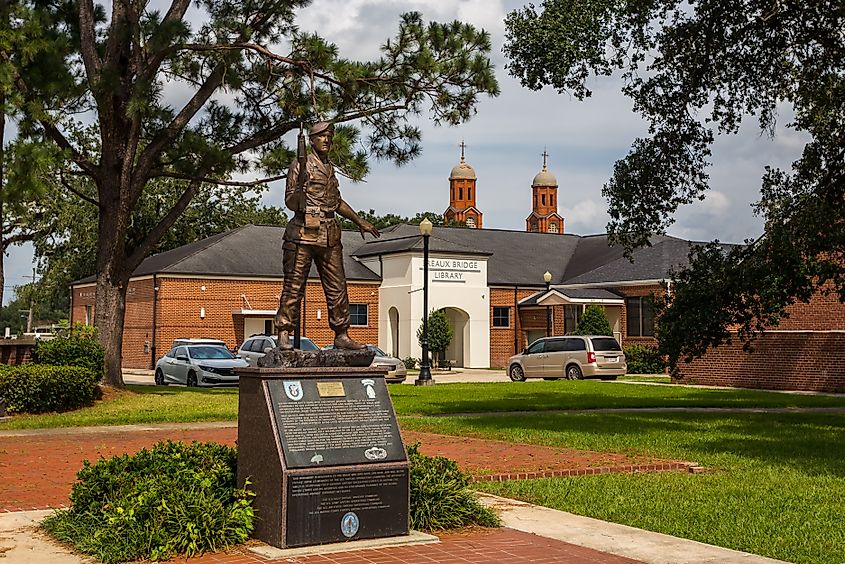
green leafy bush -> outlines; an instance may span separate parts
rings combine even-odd
[[[629,374],[654,374],[665,372],[666,365],[664,358],[659,352],[657,348],[638,344],[623,345],[623,351],[625,355]]]
[[[428,348],[431,353],[444,353],[447,349],[453,338],[453,330],[444,309],[440,309],[431,312],[428,317],[427,335],[428,339]],[[418,343],[422,346],[424,324],[421,323],[417,332]],[[430,366],[433,363],[429,362]]]
[[[9,413],[37,413],[66,411],[92,404],[94,400],[100,398],[100,390],[97,383],[101,375],[89,369],[79,367],[26,364],[16,366],[0,365],[0,397],[4,397]]]
[[[418,363],[418,359],[409,356],[405,358],[402,361],[406,369],[414,369],[416,368]]]
[[[87,368],[95,372],[99,378],[103,375],[104,359],[104,350],[101,344],[97,341],[95,328],[77,322],[65,335],[61,335],[49,340],[41,340],[37,342],[33,352],[33,359],[35,363],[59,366],[75,366]]]
[[[594,335],[613,336],[612,330],[602,306],[593,304],[586,307],[573,334],[578,335]]]
[[[71,494],[71,509],[57,511],[43,522],[43,527],[57,538],[107,563],[146,559],[154,560],[167,559],[176,554],[192,555],[221,549],[246,540],[253,529],[252,493],[236,487],[236,449],[214,443],[185,443],[168,441],[158,443],[150,450],[145,449],[135,454],[102,459],[93,465],[87,461],[79,472]]]
[[[427,531],[435,531],[460,527],[474,524],[493,527],[500,525],[499,518],[489,509],[480,504],[468,487],[469,481],[468,477],[460,471],[455,461],[442,457],[429,457],[419,452],[419,442],[407,447],[410,466],[410,501],[411,527],[416,530]]]

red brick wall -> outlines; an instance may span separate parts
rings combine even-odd
[[[515,307],[514,288],[490,288],[490,318],[491,322],[490,333],[490,367],[503,367],[510,356],[523,349],[524,343],[523,329]],[[493,306],[510,308],[510,326],[506,328],[492,326]],[[516,302],[536,293],[537,289],[519,289],[516,293]],[[514,333],[517,333],[517,351],[514,350]]]
[[[128,368],[150,368],[152,359],[162,356],[171,346],[175,339],[188,337],[222,339],[230,349],[240,345],[244,339],[243,317],[232,313],[240,309],[277,310],[282,281],[197,278],[181,278],[157,277],[158,290],[156,321],[156,351],[152,352],[152,279],[131,282],[128,290],[123,345],[123,367]],[[316,280],[308,283],[306,290],[306,335],[321,346],[331,343],[334,335],[328,325],[328,316],[322,287]],[[350,327],[350,336],[362,342],[378,343],[378,284],[362,284],[350,283],[348,287],[350,303],[369,303],[368,327]],[[72,321],[85,321],[85,304],[94,305],[94,286],[86,288],[75,288]],[[317,320],[316,311],[321,309],[321,320]],[[204,308],[205,318],[200,317],[200,308]]]
[[[736,337],[733,344],[720,346],[710,350],[701,358],[681,366],[678,382],[755,388],[845,392],[845,306],[836,296],[816,293],[809,303],[796,303],[786,309],[790,315],[781,321],[780,325],[765,333],[754,342],[752,353],[745,353]]]
[[[771,331],[764,334],[754,342],[752,353],[746,353],[736,338],[733,344],[719,346],[689,364],[681,364],[680,374],[674,381],[683,383],[767,389],[821,391],[832,392],[845,392],[845,331],[823,332],[783,332]]]
[[[35,340],[29,339],[2,339],[0,342],[0,364],[14,365],[18,365],[30,362],[35,344]]]

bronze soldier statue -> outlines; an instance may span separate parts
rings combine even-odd
[[[328,122],[318,122],[310,129],[311,152],[305,155],[304,136],[300,134],[297,160],[292,163],[288,171],[285,196],[285,205],[295,213],[285,230],[283,248],[283,290],[275,320],[279,348],[290,349],[289,334],[299,324],[300,306],[312,261],[316,264],[323,287],[329,314],[329,324],[335,333],[334,346],[339,349],[362,349],[366,346],[348,337],[349,305],[341,242],[341,230],[336,213],[350,220],[360,228],[362,238],[366,232],[378,238],[381,234],[371,223],[359,217],[341,197],[333,166],[327,157],[333,143],[334,125]]]

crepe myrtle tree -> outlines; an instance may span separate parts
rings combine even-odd
[[[401,15],[397,34],[385,42],[375,60],[356,61],[343,58],[334,45],[315,34],[302,32],[294,25],[296,12],[311,3],[307,0],[173,0],[162,12],[136,0],[115,0],[102,6],[89,0],[71,2],[22,0],[13,3],[0,31],[0,78],[19,117],[19,134],[33,143],[51,143],[62,163],[62,175],[69,191],[74,191],[72,176],[87,176],[96,187],[95,195],[79,194],[98,209],[95,323],[106,352],[106,381],[121,386],[120,363],[128,277],[182,214],[203,184],[222,184],[249,189],[283,177],[295,153],[284,136],[304,123],[330,119],[338,125],[332,157],[344,173],[356,180],[366,176],[368,156],[405,163],[420,153],[420,130],[413,120],[424,113],[438,124],[454,125],[471,118],[481,95],[497,95],[498,88],[489,58],[490,35],[464,23],[426,23],[418,12]],[[134,208],[159,177],[181,181],[181,193],[140,239],[127,237]],[[96,129],[96,149],[78,139],[81,131],[92,122]]]
[[[736,134],[744,118],[754,116],[762,132],[774,137],[779,108],[788,107],[794,115],[788,126],[805,141],[803,152],[788,171],[766,168],[762,176],[761,197],[754,211],[764,217],[765,229],[760,239],[729,247],[715,243],[693,249],[689,267],[675,274],[670,297],[659,318],[658,333],[662,349],[672,363],[703,354],[708,348],[729,340],[735,327],[746,344],[759,332],[777,323],[790,303],[809,300],[815,292],[834,292],[845,302],[845,36],[842,31],[845,13],[841,0],[780,1],[776,0],[662,0],[620,2],[613,0],[544,0],[538,8],[533,5],[511,12],[506,19],[508,71],[531,90],[549,85],[582,101],[591,95],[588,83],[592,76],[621,75],[623,92],[649,125],[648,135],[634,140],[628,155],[615,163],[613,175],[602,191],[610,202],[608,231],[612,241],[624,245],[629,256],[634,247],[648,245],[651,235],[665,232],[679,206],[704,198],[709,187],[708,168],[715,135]]]

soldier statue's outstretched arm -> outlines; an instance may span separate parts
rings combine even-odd
[[[377,228],[367,221],[363,219],[342,199],[337,210],[338,214],[348,219],[357,225],[361,233],[362,239],[366,233],[369,233],[375,237],[380,237],[380,233]]]

